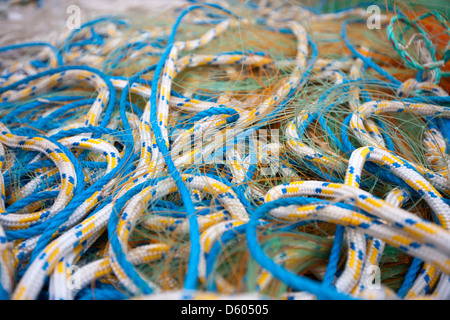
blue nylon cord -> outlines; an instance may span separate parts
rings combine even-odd
[[[169,173],[176,184],[189,218],[189,234],[191,246],[188,264],[188,268],[184,284],[184,289],[189,290],[195,290],[197,286],[198,272],[198,266],[200,255],[199,233],[198,224],[195,214],[195,208],[186,185],[183,183],[180,172],[176,168],[170,155],[158,124],[156,112],[157,104],[157,89],[160,76],[166,60],[173,46],[177,29],[183,18],[187,14],[192,11],[204,7],[195,5],[183,10],[177,18],[170,35],[167,47],[165,51],[158,62],[152,82],[150,104],[151,102],[151,112],[150,121],[157,145],[163,157],[168,169]],[[205,4],[203,5],[223,10],[220,6],[213,4]]]
[[[336,274],[338,262],[339,262],[339,257],[344,239],[345,227],[341,225],[336,226],[335,236],[330,255],[329,260],[323,280],[323,286],[331,287],[333,283]]]
[[[412,286],[422,266],[422,261],[418,258],[414,258],[404,278],[404,280],[400,288],[397,293],[397,294],[400,298],[404,298],[408,291]]]
[[[257,234],[256,232],[259,219],[263,218],[266,213],[271,210],[281,206],[298,205],[303,205],[320,202],[329,203],[329,202],[318,199],[297,197],[293,198],[283,198],[266,203],[257,208],[251,217],[247,225],[246,233],[247,245],[252,256],[262,267],[271,272],[274,277],[296,290],[312,292],[311,293],[316,295],[318,299],[327,299],[348,300],[353,298],[338,292],[333,288],[324,286],[320,283],[305,277],[299,276],[287,270],[270,259],[262,249],[257,240]]]
[[[347,20],[343,22],[341,35],[344,42],[350,51],[364,62],[364,64],[370,67],[384,77],[392,82],[392,83],[400,85],[402,83],[384,70],[375,63],[373,61],[371,58],[365,56],[358,52],[348,39],[347,34],[346,28],[349,23],[352,22],[358,22],[362,20],[358,19],[356,20]]]
[[[6,46],[0,47],[0,52],[4,52],[8,51],[13,50],[30,47],[34,47],[45,46],[51,48],[54,53],[57,59],[58,63],[59,67],[60,66],[64,65],[63,59],[59,50],[49,43],[43,42],[26,42],[28,43],[23,43]]]

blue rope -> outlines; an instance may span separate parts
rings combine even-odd
[[[115,204],[111,213],[107,228],[111,246],[112,246],[117,260],[125,273],[141,291],[144,294],[148,294],[152,293],[152,289],[147,283],[139,274],[128,260],[120,244],[117,233],[117,226],[120,214],[127,201],[140,192],[146,187],[150,185],[154,185],[155,182],[162,179],[153,179],[145,183],[137,185],[129,191],[123,196],[116,200]]]
[[[17,107],[2,118],[1,121],[6,124],[10,123],[13,121],[19,121],[20,123],[20,119],[15,118],[20,115],[20,114],[24,112],[29,111],[40,106],[48,104],[52,102],[57,102],[74,100],[79,99],[84,97],[72,96],[53,96],[55,97],[50,97],[45,100],[47,100],[51,102],[38,101],[34,101],[30,103]]]
[[[100,282],[95,283],[95,288],[84,288],[80,290],[74,300],[91,300],[89,301],[96,300],[124,300],[129,298],[121,291],[116,288],[112,285],[108,285]]]
[[[0,282],[0,300],[9,300],[9,294],[3,287],[1,281]],[[0,269],[0,280],[1,278],[1,267]]]
[[[80,108],[78,107],[83,106],[92,105],[95,101],[95,99],[83,99],[85,100],[74,101],[76,102],[69,103],[65,105],[46,116],[38,119],[31,123],[31,126],[38,128],[42,130],[43,129],[54,121],[58,117],[73,109]]]
[[[129,24],[128,23],[115,17],[103,17],[93,20],[89,21],[81,25],[79,29],[74,29],[71,33],[66,39],[65,43],[64,43],[62,51],[65,52],[69,50],[69,45],[71,40],[82,30],[87,27],[89,27],[99,23],[105,22],[113,22],[118,24],[119,25],[123,25],[127,26]]]
[[[418,258],[414,258],[410,266],[402,284],[399,290],[398,290],[397,294],[400,298],[404,298],[409,290],[412,286],[413,285],[418,273],[420,270],[422,265],[422,261]]]
[[[393,83],[401,86],[401,82],[384,70],[375,63],[373,61],[371,58],[365,56],[358,52],[348,39],[346,27],[351,22],[362,22],[360,21],[366,22],[363,20],[358,19],[354,20],[347,20],[343,22],[341,35],[344,42],[350,51],[357,57],[361,59],[364,63],[365,64]]]
[[[45,192],[34,193],[31,195],[25,198],[21,199],[17,201],[12,205],[7,208],[7,212],[9,213],[16,212],[24,207],[33,203],[40,200],[56,198],[59,194],[59,191],[43,191]]]
[[[71,70],[81,70],[88,71],[94,73],[100,77],[106,84],[109,90],[109,102],[107,107],[102,121],[100,125],[101,127],[105,127],[109,123],[114,107],[116,100],[116,91],[108,76],[107,76],[100,71],[94,68],[86,66],[64,66],[62,67],[56,68],[49,70],[44,71],[40,73],[27,77],[16,82],[12,84],[0,88],[0,94],[15,89],[21,85],[29,83],[31,81],[50,75]]]
[[[197,286],[198,272],[198,266],[200,255],[199,233],[198,224],[195,214],[195,208],[190,197],[189,191],[183,182],[180,173],[175,166],[166,145],[166,142],[162,136],[161,129],[158,124],[156,111],[157,105],[157,89],[160,76],[166,60],[173,46],[176,33],[179,25],[185,15],[196,9],[202,8],[202,6],[194,5],[183,10],[177,18],[170,35],[167,47],[160,59],[156,68],[151,87],[151,95],[150,99],[151,107],[150,123],[155,136],[156,143],[163,157],[168,169],[169,173],[175,182],[187,212],[189,221],[190,255],[189,254],[188,268],[184,284],[184,288],[188,290],[195,290]],[[205,5],[225,11],[222,7],[214,4],[203,4]]]
[[[252,215],[247,225],[246,236],[248,248],[252,256],[263,268],[267,270],[276,278],[296,290],[311,292],[311,293],[316,295],[318,299],[330,299],[347,300],[352,298],[338,292],[334,288],[323,286],[322,284],[310,279],[295,274],[281,266],[276,264],[273,260],[269,258],[258,243],[256,229],[257,231],[258,220],[264,217],[265,213],[280,206],[299,205],[303,205],[320,202],[330,203],[319,199],[296,197],[294,198],[288,198],[280,199],[266,203],[257,208],[255,212]]]
[[[58,63],[59,67],[60,66],[64,65],[63,59],[59,50],[49,43],[43,42],[26,42],[28,43],[23,43],[6,46],[0,47],[0,52],[5,52],[7,51],[21,49],[21,48],[34,47],[45,46],[51,48],[54,53],[57,59]]]
[[[191,118],[186,126],[185,125],[186,129],[190,129],[194,124],[196,122],[204,118],[216,115],[218,115],[227,114],[231,116],[226,119],[227,123],[231,123],[237,121],[239,118],[239,113],[235,110],[231,108],[223,107],[218,107],[216,108],[211,108],[200,112],[195,115]]]
[[[335,232],[335,236],[332,247],[330,255],[329,260],[323,280],[323,285],[328,287],[332,286],[335,276],[339,259],[340,254],[344,238],[345,229],[342,225],[338,225]]]

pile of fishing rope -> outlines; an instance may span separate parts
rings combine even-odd
[[[450,299],[450,177],[449,173],[450,101],[450,32],[448,20],[437,11],[403,5],[382,6],[379,17],[361,6],[328,13],[289,1],[189,3],[152,17],[102,17],[83,23],[80,28],[63,32],[52,42],[27,42],[0,47],[0,299],[9,299],[369,299]]]

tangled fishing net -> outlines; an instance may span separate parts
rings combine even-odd
[[[105,16],[83,22],[79,28],[62,32],[49,42],[22,42],[0,47],[0,266],[1,276],[0,297],[4,299],[173,299],[206,298],[317,299],[450,299],[450,193],[448,144],[450,109],[450,28],[445,14],[430,8],[398,2],[330,11],[319,4],[284,1],[187,3],[159,15]]]

